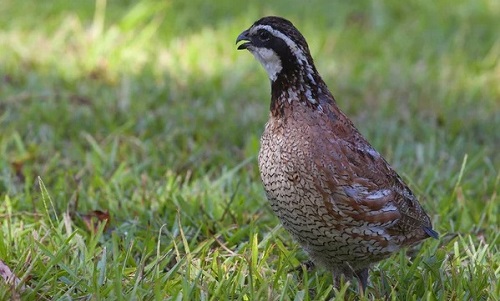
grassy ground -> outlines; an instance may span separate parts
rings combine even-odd
[[[412,260],[403,252],[371,268],[371,284],[364,299],[419,300],[500,300],[500,188],[500,39],[498,33],[500,6],[496,0],[442,1],[318,1],[266,1],[240,2],[222,0],[213,5],[206,1],[5,1],[0,2],[0,258],[23,283],[15,289],[0,278],[0,299],[47,300],[293,300],[356,299],[355,284],[347,284],[334,293],[330,274],[320,270],[303,274],[287,272],[306,257],[272,215],[261,187],[256,162],[259,137],[266,120],[269,101],[269,84],[264,71],[249,53],[235,51],[235,37],[261,15],[276,14],[292,19],[308,39],[318,67],[342,107],[372,143],[400,173],[420,197],[442,238],[423,243]]]

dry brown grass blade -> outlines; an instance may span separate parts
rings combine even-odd
[[[0,261],[0,275],[8,285],[12,287],[13,291],[18,290],[18,292],[22,292],[25,291],[26,287],[25,286],[21,284],[21,281],[1,259]]]

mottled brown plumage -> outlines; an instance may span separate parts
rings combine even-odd
[[[368,268],[371,264],[388,257],[402,247],[414,244],[429,237],[438,237],[432,229],[430,218],[421,207],[413,193],[379,153],[370,145],[336,104],[335,100],[317,71],[304,38],[290,21],[277,17],[265,17],[256,22],[238,37],[237,42],[246,40],[237,49],[247,49],[260,61],[268,73],[271,83],[271,97],[270,116],[261,139],[261,148],[259,154],[259,165],[262,181],[272,208],[285,227],[306,251],[315,263],[325,267],[333,272],[337,281],[340,272],[348,277],[357,276],[363,288],[367,285]]]

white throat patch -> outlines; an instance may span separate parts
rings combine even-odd
[[[263,66],[266,70],[271,81],[275,81],[279,73],[282,69],[282,63],[279,57],[276,52],[270,49],[266,48],[261,48],[253,47],[249,49],[254,56]]]

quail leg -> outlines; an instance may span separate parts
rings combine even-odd
[[[365,291],[368,283],[368,268],[364,268],[355,272],[356,277],[358,278],[361,290],[363,292]]]

